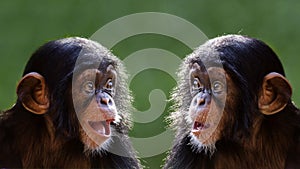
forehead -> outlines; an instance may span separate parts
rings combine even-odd
[[[111,65],[110,65],[105,69],[101,69],[101,70],[93,68],[89,69],[84,69],[86,70],[79,71],[75,74],[74,75],[75,80],[78,81],[78,80],[81,81],[91,80],[95,79],[97,81],[102,79],[103,78],[108,78],[115,79],[117,78],[117,74],[115,68]]]
[[[204,72],[198,69],[191,69],[190,72],[190,79],[193,80],[194,78],[198,78],[203,83],[209,83],[210,80],[212,82],[217,80],[223,82],[223,83],[227,83],[228,80],[230,80],[230,77],[229,77],[224,69],[219,67],[210,67],[206,69],[205,70]]]
[[[201,75],[218,76],[224,75],[223,76],[225,77],[226,72],[223,68],[221,64],[221,66],[219,65],[211,66],[213,65],[206,65],[202,63],[204,62],[194,62],[189,64],[189,70],[191,75],[199,74],[198,75],[198,76]]]
[[[117,61],[114,60],[105,56],[102,56],[90,54],[83,54],[85,55],[80,55],[77,60],[74,69],[74,74],[79,74],[88,69],[96,69],[103,73],[106,72],[108,67],[112,67],[109,69],[115,69],[116,71]]]
[[[209,67],[207,70],[207,71],[209,75],[214,77],[225,78],[227,76],[225,70],[221,67]]]
[[[103,67],[96,69],[98,68],[92,68],[82,69],[81,71],[77,72],[77,75],[81,75],[94,74],[103,76],[113,74],[111,75],[116,75],[116,69],[111,65],[106,66],[108,67]]]

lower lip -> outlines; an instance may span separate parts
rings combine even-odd
[[[88,122],[89,130],[90,130],[97,135],[100,136],[107,138],[109,138],[111,134],[110,131],[111,133],[110,128],[110,121],[105,121],[107,122],[102,122],[107,124],[102,124],[107,126],[103,126],[103,131],[99,131],[95,130]],[[109,129],[109,134],[106,134],[106,127],[109,127],[108,131]]]

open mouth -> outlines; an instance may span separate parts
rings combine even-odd
[[[110,124],[113,120],[114,122],[114,119],[108,119],[110,120],[100,121],[90,121],[88,122],[92,129],[93,129],[100,135],[106,136],[110,136],[111,133],[110,128]]]
[[[202,122],[195,121],[193,125],[192,130],[193,133],[197,133],[209,128],[210,126],[210,124],[206,124]]]

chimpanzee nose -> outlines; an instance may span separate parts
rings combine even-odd
[[[106,105],[110,105],[111,103],[111,99],[109,98],[101,98],[100,101],[100,103]]]
[[[202,92],[198,94],[194,97],[196,97],[194,103],[195,106],[201,106],[199,107],[208,106],[206,105],[210,104],[211,98],[211,96],[209,92]]]
[[[113,104],[112,99],[108,94],[104,92],[100,92],[98,96],[99,98],[99,103],[102,105],[107,106],[111,106]]]

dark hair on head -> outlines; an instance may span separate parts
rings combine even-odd
[[[50,94],[50,107],[49,111],[59,132],[60,129],[67,129],[67,131],[60,131],[63,133],[68,133],[68,135],[77,137],[79,133],[74,133],[78,130],[79,124],[75,113],[68,113],[70,110],[64,105],[71,104],[65,102],[70,99],[71,91],[67,90],[71,88],[71,84],[74,73],[79,73],[86,69],[94,68],[99,69],[105,68],[109,65],[111,65],[116,69],[118,76],[118,83],[116,87],[116,97],[114,101],[121,104],[116,105],[119,111],[123,113],[124,119],[129,119],[128,115],[132,99],[127,86],[127,77],[125,69],[121,63],[121,61],[108,50],[97,42],[83,38],[75,37],[61,39],[52,41],[45,44],[35,51],[26,65],[23,75],[32,72],[36,72],[40,74],[44,77]],[[129,122],[125,120],[126,125],[128,127]],[[55,111],[55,114],[50,113]]]

